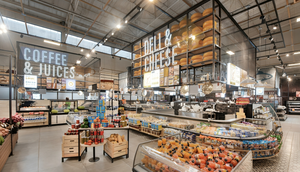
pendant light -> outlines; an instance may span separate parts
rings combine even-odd
[[[241,81],[240,85],[242,86],[246,86],[252,84],[256,84],[256,81],[253,80],[249,78],[249,74],[247,72],[247,76],[245,80]],[[249,10],[248,12],[248,29],[249,27]],[[248,51],[248,59],[249,57],[249,49]],[[248,64],[248,72],[249,70],[249,62]],[[248,37],[249,35],[249,28],[248,30]]]

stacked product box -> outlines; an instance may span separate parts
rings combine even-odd
[[[91,126],[94,122],[94,120],[98,117],[96,116],[88,116],[88,120],[89,126],[90,128]]]
[[[97,107],[96,108],[97,117],[99,117],[99,119],[103,120],[105,117],[105,111],[106,113],[105,104],[105,100],[101,99],[100,101],[99,99],[99,103]]]

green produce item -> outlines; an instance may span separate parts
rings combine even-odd
[[[58,110],[53,109],[51,112],[51,113],[55,114],[53,113],[58,113]]]
[[[78,109],[75,109],[74,112],[78,112]]]
[[[83,124],[81,124],[81,128],[85,128],[85,125]]]
[[[88,128],[88,124],[87,126],[85,123],[84,128]]]
[[[5,141],[3,137],[1,135],[0,138],[0,144],[1,146],[4,142]]]
[[[86,118],[85,117],[83,121],[85,122],[88,122],[88,119]]]
[[[78,106],[78,109],[82,110],[85,109],[85,106]]]
[[[66,110],[65,108],[64,113],[69,113],[71,111],[67,109]]]
[[[84,124],[87,125],[90,123],[86,121],[85,122],[84,120]]]

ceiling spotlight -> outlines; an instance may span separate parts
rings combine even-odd
[[[87,54],[86,57],[90,57],[90,54]]]
[[[297,17],[297,22],[300,22],[300,16],[298,19]]]
[[[267,56],[267,59],[271,58],[269,57],[271,56]]]
[[[92,49],[93,54],[95,51],[95,49]]]
[[[82,61],[78,60],[77,59],[76,64],[80,64],[81,62]]]
[[[112,32],[111,35],[114,35],[114,32]]]
[[[259,58],[257,58],[257,61],[259,61]]]
[[[125,20],[125,23],[128,23],[128,20]]]
[[[121,57],[118,59],[121,60]]]
[[[276,49],[276,45],[275,46],[274,44],[273,49]]]
[[[278,50],[277,49],[273,51],[276,51],[274,52],[278,53]]]
[[[274,40],[272,36],[270,36],[269,40],[272,41]]]
[[[235,53],[231,51],[227,51],[226,53],[230,55],[234,55]]]
[[[286,75],[285,71],[282,75],[284,78]]]
[[[75,66],[72,66],[71,69],[75,69]]]
[[[273,28],[273,30],[276,30],[277,29],[277,25],[276,24]]]
[[[114,59],[114,56],[111,57]]]
[[[121,25],[119,24],[116,26],[119,30],[121,27]]]
[[[279,59],[279,56],[277,56],[277,59]]]
[[[288,81],[291,81],[293,79],[289,78],[288,77]]]
[[[82,49],[79,51],[83,52],[85,50]]]
[[[300,52],[295,52],[294,55],[299,54],[300,54]]]
[[[289,54],[286,54],[286,57],[289,57]]]

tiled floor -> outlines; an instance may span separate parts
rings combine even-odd
[[[89,148],[88,153],[82,156],[82,161],[80,162],[76,159],[67,159],[62,164],[61,159],[61,150],[62,136],[68,126],[56,126],[54,127],[49,127],[26,129],[19,130],[19,140],[14,151],[14,156],[10,157],[3,168],[2,172],[76,172],[95,171],[100,172],[104,171],[111,172],[117,171],[130,172],[133,162],[135,151],[139,143],[150,140],[155,138],[133,131],[130,131],[130,155],[128,159],[122,158],[117,159],[113,164],[107,156],[103,156],[102,151],[102,147],[96,147],[96,156],[100,157],[100,161],[93,163],[88,161],[92,156],[92,148]],[[254,171],[261,172],[298,172],[300,168],[300,122],[300,116],[293,115],[289,115],[288,119],[282,123],[284,134],[284,142],[279,156],[273,159],[266,160],[254,161]],[[114,131],[105,131],[105,137],[107,137]],[[118,131],[124,133],[125,136],[127,131]]]

